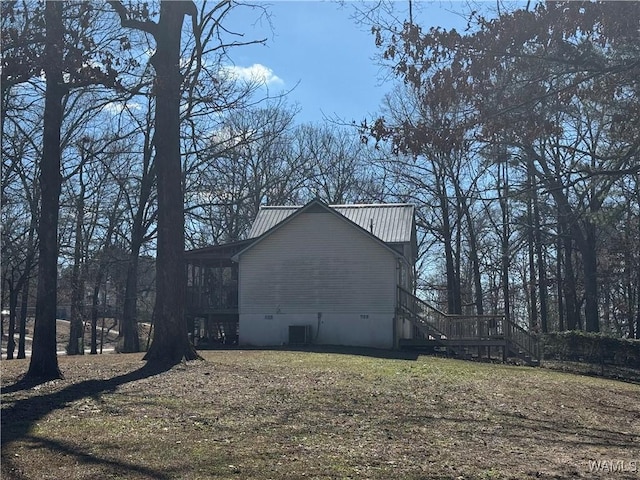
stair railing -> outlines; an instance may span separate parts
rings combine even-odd
[[[500,315],[461,315],[445,313],[421,299],[402,287],[398,285],[398,305],[401,311],[424,333],[429,335],[438,334],[448,339],[465,340],[477,340],[503,338],[513,344],[536,360],[540,360],[539,351],[539,343],[536,337],[515,323]]]
[[[512,321],[508,321],[508,337],[511,342],[522,350],[536,360],[540,361],[540,350],[538,338]]]

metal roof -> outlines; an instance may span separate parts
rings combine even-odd
[[[352,204],[350,205],[330,205],[328,206],[362,228],[370,232],[385,243],[398,243],[411,242],[414,222],[414,206],[409,204]],[[255,238],[260,236],[296,212],[302,206],[261,206],[248,237]]]

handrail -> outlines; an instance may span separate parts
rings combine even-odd
[[[412,300],[424,306],[440,315],[445,316],[450,315],[443,312],[421,299],[416,296],[408,290],[403,287],[399,285],[397,287],[399,292],[406,295]]]
[[[398,285],[398,306],[410,315],[410,319],[422,330],[424,326],[427,330],[431,330],[436,334],[446,337],[446,326],[439,321],[443,314],[438,310],[415,296],[410,292]],[[428,315],[428,312],[435,313],[435,315]],[[430,332],[423,332],[428,334]]]
[[[501,338],[514,344],[539,361],[539,345],[536,337],[515,323],[501,315],[468,315],[450,314],[443,312],[421,299],[402,287],[398,285],[398,305],[400,309],[408,313],[414,324],[425,329],[427,335],[438,334],[448,339],[465,340],[479,340]]]
[[[403,293],[412,297],[416,302],[421,304],[425,306],[439,315],[450,318],[458,318],[479,319],[504,318],[504,315],[491,315],[487,314],[481,315],[473,315],[453,314],[447,313],[442,311],[416,296],[402,286],[398,286],[398,289]]]
[[[516,345],[528,353],[537,360],[540,360],[539,343],[538,338],[520,326],[513,322],[509,321],[509,339]]]

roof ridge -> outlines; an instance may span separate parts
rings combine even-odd
[[[376,204],[352,204],[332,205],[328,205],[332,208],[360,208],[383,207],[412,207],[415,205],[408,203],[380,203]]]
[[[328,205],[319,201],[326,211],[338,214],[363,229],[386,242],[409,242],[412,234],[413,216],[415,212],[415,206],[407,203],[381,204],[354,204]],[[251,227],[250,236],[256,238],[298,212],[307,206],[283,205],[262,206]],[[312,205],[313,201],[306,205]]]
[[[414,205],[410,203],[370,203],[368,204],[329,204],[328,206],[332,208],[360,208],[383,207],[414,207]],[[303,205],[261,205],[260,208],[263,209],[298,209],[303,207]]]
[[[303,207],[300,205],[262,205],[261,204],[260,209],[298,209]]]

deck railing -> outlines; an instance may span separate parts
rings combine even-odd
[[[448,314],[420,299],[404,288],[398,286],[398,304],[400,311],[411,319],[421,332],[430,337],[448,340],[481,341],[503,339],[538,361],[539,357],[539,346],[537,338],[513,322],[509,321],[502,315],[466,315]]]
[[[187,286],[186,293],[186,305],[189,310],[233,310],[238,308],[238,291],[237,286],[233,285],[229,286],[222,286],[215,289],[200,285],[195,286]]]
[[[508,322],[508,337],[510,341],[532,357],[537,360],[540,360],[540,348],[538,339],[533,335],[518,325],[513,322]]]

